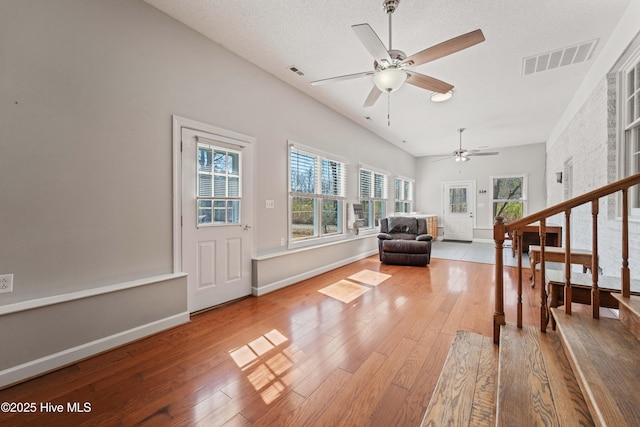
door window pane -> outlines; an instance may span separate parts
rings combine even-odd
[[[198,200],[198,224],[212,224],[212,200]]]
[[[450,188],[450,199],[449,203],[450,207],[450,213],[467,213],[467,188]]]

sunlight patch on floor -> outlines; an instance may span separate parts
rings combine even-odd
[[[391,275],[370,270],[365,269],[361,271],[348,277],[348,278],[358,282],[372,286],[378,286],[378,285],[391,277]]]
[[[349,303],[370,290],[371,288],[357,284],[348,280],[343,279],[329,286],[319,290],[319,292],[345,303]]]
[[[274,329],[242,346],[228,352],[238,367],[246,372],[246,378],[254,388],[261,396],[267,405],[277,398],[287,386],[290,380],[284,377],[294,368],[295,360],[289,348],[279,348],[280,345],[290,340],[278,330]]]

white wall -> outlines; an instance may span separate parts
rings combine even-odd
[[[47,298],[86,292],[94,296],[104,287],[172,273],[172,168],[171,119],[174,114],[255,137],[257,166],[255,253],[280,247],[280,238],[287,235],[287,139],[291,139],[348,158],[355,172],[358,161],[413,177],[415,162],[413,157],[146,4],[136,0],[3,0],[0,4],[0,208],[0,274],[14,273],[14,293],[0,295],[0,308],[7,307],[16,325],[16,308],[32,302],[42,313],[29,316],[44,324],[69,307],[62,303],[46,309],[39,304]],[[154,298],[173,304],[170,310],[160,310],[143,321],[148,322],[186,311],[186,299],[175,298],[175,288],[159,284]],[[113,310],[125,318],[138,319],[134,306],[125,304],[126,294],[104,297],[105,310]],[[85,311],[71,312],[80,327],[92,328],[92,313]],[[33,358],[61,350],[42,343],[32,353]],[[350,178],[349,199],[356,199],[357,182],[354,174]],[[172,283],[186,293],[184,277]],[[0,371],[16,362],[0,359]],[[275,200],[275,209],[265,209],[266,199]],[[24,336],[24,348],[33,348],[30,337]],[[28,354],[20,354],[20,364],[28,358]],[[122,322],[129,329],[137,322]]]
[[[476,198],[474,239],[493,239],[493,218],[491,204],[491,176],[517,175],[526,174],[528,178],[527,213],[532,213],[545,207],[545,144],[541,143],[513,147],[499,148],[499,155],[476,157],[460,166],[451,159],[442,160],[442,157],[430,156],[418,158],[416,164],[416,187],[418,191],[416,195],[417,208],[418,212],[435,214],[439,215],[439,227],[443,227],[442,216],[443,211],[442,198],[442,182],[464,180],[476,180]],[[480,194],[480,190],[486,190],[486,193]]]

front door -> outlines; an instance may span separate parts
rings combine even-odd
[[[253,244],[253,233],[251,229],[253,210],[252,201],[252,144],[226,136],[191,129],[182,127],[182,270],[188,273],[188,310],[194,312],[251,294],[251,259]]]
[[[443,220],[444,240],[469,241],[473,241],[473,212],[475,203],[474,192],[474,183],[469,181],[455,182],[443,183]]]

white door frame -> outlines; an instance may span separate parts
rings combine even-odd
[[[222,136],[255,145],[256,139],[253,137],[231,131],[208,124],[189,119],[175,115],[172,116],[173,174],[173,273],[182,272],[182,179],[182,158],[181,154],[182,128],[187,128]],[[257,218],[255,200],[252,200],[252,214],[253,218]],[[254,173],[252,182],[250,184],[256,190],[256,180],[257,174]],[[252,227],[248,232],[253,233],[255,242],[256,227]],[[254,163],[249,166],[255,171]],[[251,252],[255,253],[255,248],[251,248]],[[250,162],[254,162],[255,155]]]
[[[443,239],[446,239],[445,227],[446,227],[445,215],[448,204],[448,195],[444,193],[447,185],[469,185],[470,189],[470,193],[468,196],[470,200],[470,209],[472,213],[472,236],[473,238],[474,231],[477,227],[477,216],[476,195],[476,180],[457,180],[455,181],[445,181],[441,182],[441,192],[442,196],[441,203],[441,216],[443,223],[442,225],[443,229]]]

